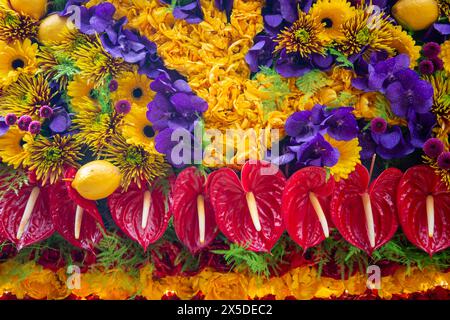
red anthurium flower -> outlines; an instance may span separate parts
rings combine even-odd
[[[147,188],[142,189],[135,185],[130,186],[126,192],[122,190],[118,190],[108,198],[108,205],[115,223],[131,238],[136,241],[146,250],[149,245],[161,238],[168,226],[171,215],[170,210],[166,210],[166,197],[162,187],[155,184],[151,189]]]
[[[418,166],[409,168],[401,180],[398,190],[397,202],[401,226],[408,239],[416,246],[422,249],[431,255],[446,248],[450,247],[450,191],[442,181],[435,173],[433,169],[427,166]]]
[[[358,165],[353,173],[347,179],[339,181],[336,185],[333,194],[331,206],[331,215],[334,224],[344,238],[353,245],[365,251],[369,254],[389,241],[395,233],[398,227],[396,204],[397,187],[403,173],[398,169],[392,168],[385,170],[369,187],[370,177],[366,168],[360,165]]]
[[[241,181],[235,172],[228,168],[223,168],[208,177],[208,189],[210,198],[219,228],[229,240],[244,246],[253,251],[269,252],[283,233],[284,229],[281,213],[281,199],[286,180],[284,176],[278,168],[266,162],[260,161],[256,163],[248,162],[243,166],[241,173]]]
[[[298,243],[304,250],[317,245],[329,236],[329,223],[330,219],[328,218],[331,196],[335,184],[333,178],[327,179],[326,169],[318,167],[309,167],[297,171],[288,181],[284,190],[282,201],[282,208],[284,223],[288,232],[292,239]]]
[[[194,254],[206,247],[214,240],[218,232],[213,209],[211,204],[205,187],[206,179],[194,166],[186,169],[179,174],[175,184],[173,195],[172,211],[174,216],[174,225],[176,233],[181,242]]]
[[[102,236],[103,221],[95,202],[86,199],[79,195],[77,191],[72,187],[71,183],[76,174],[76,169],[72,168],[65,171],[65,182],[59,182],[52,186],[49,195],[50,209],[52,217],[56,230],[69,242],[76,247],[92,251],[94,250],[96,244],[101,240]]]
[[[30,245],[44,240],[52,235],[55,230],[51,217],[48,203],[49,187],[42,187],[36,180],[34,174],[30,174],[29,185],[22,187],[17,194],[13,191],[7,192],[1,200],[0,213],[0,233],[7,239],[14,243],[19,250]]]

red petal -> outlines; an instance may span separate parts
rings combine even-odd
[[[57,183],[51,187],[51,191],[49,195],[50,209],[53,221],[57,232],[61,234],[65,239],[73,245],[80,248],[92,251],[94,250],[95,246],[102,238],[102,233],[101,229],[103,224],[102,220],[97,220],[100,214],[94,201],[88,201],[89,205],[85,205],[85,200],[82,204],[77,204],[72,198],[68,196],[68,187],[63,183]],[[79,239],[75,239],[75,225],[76,211],[78,205],[84,209],[81,226]]]
[[[310,192],[314,193],[318,198],[325,215],[329,215],[329,209],[331,200],[331,196],[334,186],[334,178],[326,179],[326,173],[325,169],[317,167],[309,167],[296,172],[287,182],[283,195],[282,208],[284,223],[291,238],[299,244],[302,248],[306,249],[317,245],[325,239],[325,235],[317,214],[312,204],[309,196]],[[330,219],[328,218],[328,223],[330,228]]]
[[[247,162],[242,169],[242,185],[236,173],[230,169],[224,168],[219,170],[208,178],[208,188],[212,205],[214,209],[217,223],[220,229],[230,241],[236,242],[243,246],[248,246],[249,250],[258,251],[270,251],[282,234],[284,230],[281,213],[281,201],[282,193],[286,181],[283,175],[278,169],[265,162],[258,162],[255,164]],[[257,231],[252,221],[246,199],[246,193],[251,191],[254,194],[257,206],[262,229],[260,232]],[[270,167],[274,168],[275,174],[264,175],[264,171]]]
[[[401,226],[406,236],[413,244],[422,249],[431,255],[446,248],[450,247],[450,191],[436,174],[433,169],[427,166],[416,166],[408,170],[401,180],[398,191],[397,201]],[[434,198],[435,224],[433,237],[429,238],[426,204],[426,199],[431,194]]]
[[[194,167],[190,167],[181,172],[178,177],[175,184],[173,198],[172,211],[174,215],[174,226],[178,237],[183,244],[187,246],[190,251],[194,254],[203,248],[208,246],[217,236],[218,230],[215,220],[214,212],[208,196],[205,191],[204,185],[206,178]],[[197,196],[203,195],[205,202],[205,243],[200,243],[199,226],[199,221],[197,205]]]
[[[400,170],[393,168],[384,171],[373,183],[370,189],[368,189],[369,175],[365,167],[358,165],[353,173],[346,180],[342,180],[336,184],[331,205],[331,209],[332,219],[336,227],[342,235],[348,242],[370,254],[375,250],[383,245],[392,238],[398,226],[397,217],[397,212],[395,204],[397,186],[402,174]],[[371,248],[367,230],[365,213],[361,195],[368,191],[372,206],[375,234],[375,246]]]
[[[166,210],[166,198],[163,192],[160,188],[154,188],[151,193],[151,199],[149,216],[147,225],[145,229],[142,228],[142,216],[144,196],[146,189],[140,189],[136,186],[131,186],[127,192],[117,191],[108,198],[108,205],[115,223],[131,238],[136,241],[146,250],[149,245],[157,241],[164,233],[167,228],[171,215],[169,210]]]
[[[40,192],[33,210],[31,214],[29,222],[20,240],[17,239],[17,234],[19,227],[26,205],[34,187],[39,187],[36,185],[29,185],[22,188],[17,195],[12,191],[5,194],[1,201],[2,205],[0,215],[0,229],[3,230],[2,234],[9,240],[14,243],[19,250],[26,246],[42,241],[51,236],[55,230],[49,209],[47,196],[49,191],[48,187],[40,187]]]

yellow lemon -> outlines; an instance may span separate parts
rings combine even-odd
[[[436,0],[400,0],[394,5],[392,9],[392,13],[397,22],[406,28],[413,31],[418,31],[423,30],[431,26],[439,17],[439,11],[438,4]]]
[[[39,41],[44,43],[49,42],[59,42],[63,40],[68,32],[76,27],[66,18],[62,17],[61,18],[58,14],[54,14],[49,16],[42,20],[39,27],[38,36]]]
[[[100,160],[88,163],[79,169],[72,183],[72,187],[83,197],[89,200],[98,200],[106,198],[112,194],[120,185],[121,179],[121,174],[119,169],[108,161]]]
[[[45,15],[47,11],[47,7],[48,3],[47,0],[9,0],[10,4],[12,8],[13,9],[17,12],[30,16],[35,19],[38,20],[40,19]]]

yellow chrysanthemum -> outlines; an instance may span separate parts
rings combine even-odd
[[[309,14],[314,17],[323,24],[325,28],[324,33],[328,39],[333,40],[337,37],[342,36],[342,33],[340,29],[343,23],[348,19],[354,15],[354,7],[352,7],[350,3],[345,0],[320,0],[313,5]]]
[[[16,81],[21,73],[31,75],[37,70],[37,63],[36,56],[38,48],[38,44],[32,44],[30,39],[27,39],[22,42],[16,41],[11,44],[7,44],[6,42],[0,42],[0,87],[5,87]]]
[[[39,22],[38,21],[29,16],[22,16],[11,10],[6,11],[2,10],[0,13],[0,41],[4,41],[10,43],[16,40],[23,41],[28,38],[35,38],[37,35]]]
[[[360,152],[362,149],[359,145],[358,139],[354,139],[350,141],[339,141],[332,138],[325,134],[325,139],[335,148],[339,151],[339,158],[338,163],[334,166],[330,168],[330,172],[334,177],[337,182],[341,179],[347,179],[349,175],[355,170],[356,165],[361,163],[360,156]]]
[[[26,132],[21,131],[15,126],[10,128],[6,134],[0,137],[0,159],[5,163],[12,166],[17,169],[21,166],[27,166],[29,163],[29,153],[24,146],[29,143],[33,143],[33,139],[32,135]]]
[[[388,24],[387,27],[391,32],[393,38],[390,44],[391,47],[395,49],[398,54],[405,54],[409,56],[411,62],[409,67],[414,68],[417,64],[417,60],[420,58],[421,54],[420,55],[421,47],[417,46],[415,40],[405,31],[399,26],[395,26],[391,24]]]
[[[122,134],[125,138],[127,143],[134,145],[141,146],[147,149],[154,149],[154,140],[155,132],[152,126],[152,123],[147,119],[146,114],[147,109],[140,107],[136,105],[132,105],[131,111],[124,117],[122,127]]]
[[[280,33],[275,41],[278,43],[276,50],[285,49],[287,53],[297,53],[302,57],[306,57],[313,53],[324,54],[325,50],[325,47],[329,41],[325,36],[325,26],[318,17],[299,12],[299,19],[293,23],[292,26],[286,28]]]
[[[151,81],[146,75],[140,75],[136,72],[127,72],[117,79],[118,83],[118,90],[114,94],[115,100],[126,100],[133,104],[136,104],[140,107],[146,107],[148,103],[152,100],[154,96],[154,92],[150,89],[150,85]]]
[[[450,40],[446,40],[441,46],[441,50],[440,57],[443,61],[444,63],[444,69],[448,72],[450,73]]]
[[[94,105],[97,103],[97,99],[94,93],[95,85],[93,81],[88,81],[88,79],[83,78],[79,75],[76,75],[73,80],[68,83],[67,90],[67,94],[70,98],[71,107],[75,112],[79,112],[81,110],[86,108],[81,107],[87,104],[86,103]]]

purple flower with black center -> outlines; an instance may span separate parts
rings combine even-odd
[[[424,60],[420,62],[419,66],[419,70],[421,74],[426,75],[430,75],[434,73],[434,65],[432,61],[428,60]]]
[[[4,135],[9,131],[9,127],[10,127],[5,120],[5,118],[0,116],[0,137]]]
[[[128,114],[131,110],[131,104],[129,101],[125,100],[119,100],[115,105],[115,109],[118,114]]]
[[[17,123],[20,130],[24,131],[28,131],[29,126],[32,121],[32,119],[31,117],[27,115],[24,115],[20,117]]]
[[[444,150],[444,144],[440,139],[436,138],[429,138],[425,143],[423,147],[424,153],[429,157],[434,159],[438,157]]]
[[[10,113],[6,115],[4,121],[5,119],[6,124],[9,126],[15,125],[17,121],[17,119],[18,119],[16,114]]]
[[[273,52],[276,45],[272,38],[268,36],[256,36],[254,40],[254,44],[252,48],[250,48],[245,58],[246,61],[250,68],[251,72],[258,72],[260,66],[271,67],[273,63]]]
[[[300,111],[302,112],[297,112],[291,115],[287,120],[285,126],[286,133],[290,136],[294,138],[295,142],[298,143],[309,141],[313,139],[317,134],[319,130],[319,126],[315,125],[312,121],[312,117],[313,115],[312,111]]]
[[[432,62],[435,70],[438,71],[443,70],[444,66],[443,60],[442,59],[438,57],[435,57],[430,59]]]
[[[317,134],[314,138],[307,142],[299,146],[293,146],[289,147],[290,151],[296,154],[297,159],[297,163],[303,166],[308,166],[333,167],[338,161],[340,156],[339,151],[324,139],[322,135]]]
[[[408,69],[396,73],[397,81],[389,85],[386,91],[386,96],[391,104],[391,108],[395,115],[402,117],[406,117],[410,110],[413,110],[419,113],[425,113],[429,111],[433,103],[433,88],[431,84],[426,81],[420,79],[417,73],[412,70]]]
[[[45,119],[51,118],[51,117],[53,114],[53,109],[47,105],[45,105],[41,107],[39,111],[39,114],[41,118],[47,118]]]
[[[387,123],[385,119],[378,117],[376,118],[374,118],[371,122],[371,131],[378,134],[384,134],[387,128]]]
[[[322,127],[326,128],[328,134],[334,139],[342,141],[348,141],[353,139],[357,137],[359,130],[357,121],[355,117],[352,112],[354,108],[348,107],[342,107],[337,109],[333,109],[330,114],[331,114],[325,121],[322,126]]]
[[[118,81],[114,79],[109,83],[109,91],[112,93],[117,91],[119,86]]]
[[[415,149],[410,142],[404,139],[402,131],[399,126],[394,126],[385,131],[383,134],[379,134],[372,132],[371,134],[374,141],[377,145],[376,149],[376,153],[384,159],[388,160],[397,158],[401,158],[412,153]]]
[[[232,11],[234,2],[234,0],[215,0],[215,4],[216,8],[221,11],[225,11],[228,21],[230,21]]]
[[[432,136],[432,131],[436,124],[436,116],[430,112],[422,114],[414,113],[416,112],[410,112],[408,122],[408,127],[410,131],[411,137],[411,143],[414,147],[418,148],[422,148],[424,143]]]
[[[38,121],[31,121],[29,125],[28,131],[30,132],[30,133],[35,135],[40,133],[41,129],[41,123]]]
[[[423,52],[424,56],[430,59],[436,57],[440,54],[441,50],[441,48],[439,44],[435,42],[427,42],[423,47]]]
[[[276,63],[276,71],[282,76],[287,78],[292,77],[298,77],[302,76],[308,72],[312,70],[311,61],[308,59],[304,59],[300,58],[298,54],[287,54],[285,49],[281,49],[280,56]]]
[[[61,108],[55,112],[49,126],[50,130],[54,133],[62,133],[67,131],[70,127],[72,122],[70,116],[65,110]]]
[[[450,152],[444,152],[440,154],[437,161],[438,165],[441,169],[448,170],[450,169]]]

